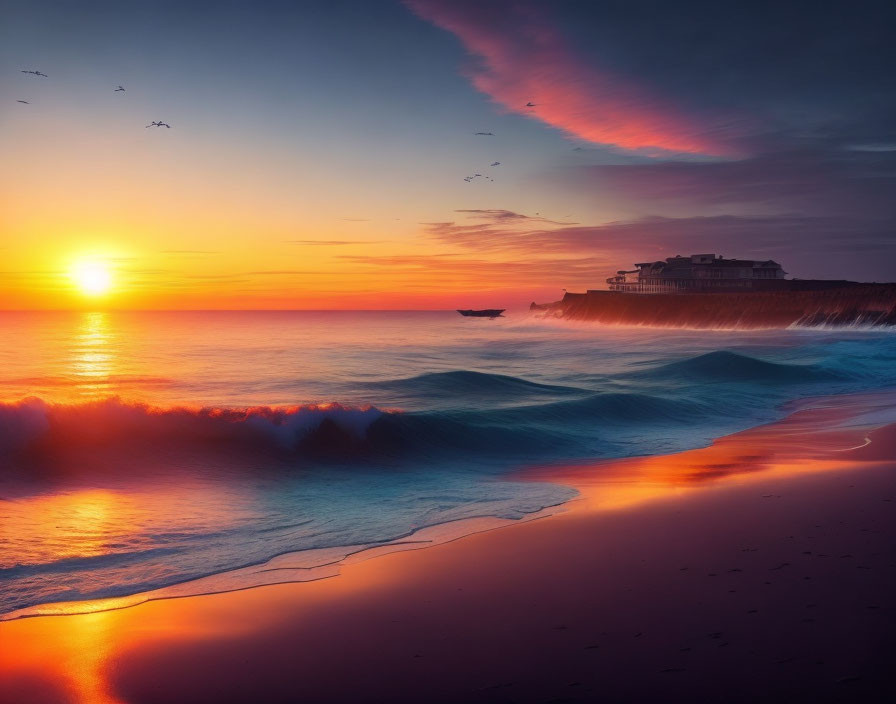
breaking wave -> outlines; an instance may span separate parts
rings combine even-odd
[[[280,408],[263,406],[240,409],[213,407],[158,407],[140,403],[128,403],[115,398],[76,404],[50,403],[37,398],[29,398],[17,403],[0,405],[0,448],[10,452],[40,452],[70,447],[165,445],[207,444],[254,447],[265,446],[274,451],[294,451],[304,448],[311,450],[325,442],[355,442],[363,437],[370,424],[383,415],[383,411],[373,407],[352,408],[337,404],[310,405]]]
[[[591,431],[652,424],[679,425],[694,422],[712,413],[712,408],[694,401],[661,399],[638,393],[593,393],[584,398],[490,409],[412,412],[384,411],[374,406],[355,408],[334,404],[280,408],[163,408],[123,402],[117,399],[71,405],[50,403],[32,397],[16,404],[0,404],[0,450],[25,460],[58,459],[67,451],[105,449],[126,451],[129,456],[197,448],[213,452],[252,452],[274,457],[319,460],[399,459],[451,457],[462,455],[517,457],[522,454],[576,454]]]
[[[186,449],[213,452],[242,452],[294,460],[390,460],[470,458],[568,457],[614,454],[613,443],[648,428],[669,429],[710,425],[724,414],[725,402],[739,406],[739,415],[749,412],[750,397],[737,388],[822,384],[854,381],[859,373],[816,365],[772,362],[727,351],[717,351],[620,375],[621,379],[635,382],[637,388],[619,389],[619,383],[603,390],[537,383],[513,376],[466,371],[436,373],[364,385],[394,400],[427,398],[431,404],[427,410],[410,411],[384,410],[373,405],[351,406],[333,403],[285,407],[159,407],[113,399],[65,405],[34,398],[0,405],[0,450],[25,460],[52,460],[69,450],[101,448],[126,451],[131,455]],[[669,394],[673,383],[727,385],[712,394]]]

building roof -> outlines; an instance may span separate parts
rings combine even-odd
[[[728,267],[761,266],[769,266],[780,267],[781,265],[773,260],[765,260],[727,259],[720,257],[714,259],[708,262],[693,262],[691,257],[684,257],[680,256],[649,262],[635,263],[635,266],[640,268],[647,267],[665,267],[671,265]]]

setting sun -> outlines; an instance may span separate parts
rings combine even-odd
[[[112,283],[112,277],[108,266],[105,262],[94,260],[80,261],[72,268],[71,277],[80,290],[85,294],[95,296],[108,292]]]

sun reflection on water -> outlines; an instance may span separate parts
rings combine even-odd
[[[12,501],[5,511],[3,539],[0,543],[0,565],[9,566],[13,561],[17,564],[41,564],[74,557],[90,557],[109,553],[110,538],[117,535],[132,535],[141,529],[134,517],[138,515],[134,499],[124,494],[103,489],[82,489]],[[35,540],[34,536],[41,536],[41,540]],[[8,551],[8,559],[3,555]]]
[[[107,313],[101,312],[85,313],[74,339],[72,365],[72,373],[77,383],[78,396],[90,398],[107,395],[111,384],[110,379],[117,370],[118,360],[114,352],[113,337]]]

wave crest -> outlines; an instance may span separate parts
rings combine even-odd
[[[19,402],[0,404],[0,448],[9,452],[46,452],[75,447],[156,444],[163,446],[182,444],[207,443],[224,446],[237,444],[256,446],[260,443],[275,449],[294,450],[302,446],[317,447],[323,439],[355,441],[363,438],[368,427],[385,412],[372,406],[355,408],[336,403],[283,407],[260,406],[245,408],[197,407],[176,407],[162,408],[140,403],[128,403],[115,398],[76,404],[49,403],[38,398],[29,398]]]
[[[741,382],[803,383],[843,379],[847,376],[840,372],[809,364],[792,364],[768,361],[728,351],[721,350],[670,363],[648,370],[637,372],[633,375],[640,378],[651,378],[673,380],[695,380]]]
[[[492,396],[513,398],[534,395],[562,395],[588,393],[580,388],[539,383],[514,376],[465,370],[427,373],[408,378],[368,383],[368,387],[403,393],[424,393],[428,396]]]
[[[434,460],[463,456],[516,458],[558,453],[564,456],[590,452],[623,431],[645,426],[669,426],[696,422],[712,411],[697,401],[665,399],[638,393],[592,393],[582,398],[547,399],[543,402],[486,409],[431,410],[412,412],[384,411],[374,406],[350,407],[335,403],[289,407],[218,408],[157,407],[113,399],[76,404],[54,404],[33,397],[15,404],[0,404],[0,451],[29,465],[32,460],[47,466],[56,466],[66,453],[83,450],[116,452],[116,457],[156,456],[161,452],[183,450],[207,455],[240,452],[250,456],[334,460]]]

